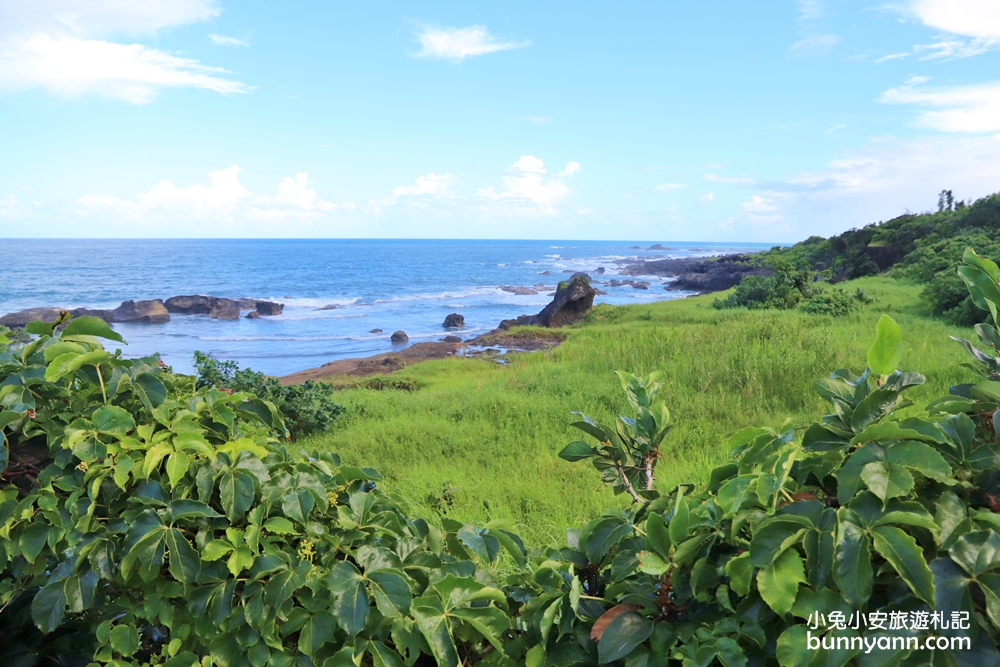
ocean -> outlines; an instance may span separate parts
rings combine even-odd
[[[496,327],[500,320],[539,312],[549,301],[557,283],[576,271],[592,272],[604,266],[605,274],[593,277],[603,283],[618,276],[618,260],[690,257],[766,250],[771,244],[662,243],[664,250],[648,250],[651,242],[407,240],[70,240],[1,239],[0,314],[36,307],[113,309],[125,300],[164,299],[178,295],[199,294],[234,298],[251,297],[286,304],[282,316],[222,321],[203,316],[171,314],[171,322],[160,324],[114,323],[128,344],[122,351],[131,358],[157,353],[178,372],[191,372],[195,349],[276,376],[311,368],[336,359],[367,356],[402,348],[389,342],[392,331],[403,330],[411,343],[439,340],[451,332],[467,339]],[[609,294],[597,297],[595,303],[630,304],[680,298],[687,293],[665,291],[666,279],[651,277],[649,290],[595,285]],[[466,327],[454,333],[441,327],[445,317],[454,312],[464,315]],[[514,295],[500,286],[537,286],[537,295]]]

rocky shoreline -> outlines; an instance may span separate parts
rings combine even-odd
[[[57,320],[63,312],[69,312],[73,317],[90,316],[97,317],[109,323],[120,323],[131,322],[153,324],[168,322],[171,314],[205,315],[213,319],[226,320],[240,319],[243,311],[248,311],[245,317],[253,319],[258,317],[282,315],[284,304],[249,298],[231,299],[223,297],[196,295],[173,296],[164,301],[160,299],[135,301],[127,300],[113,310],[91,309],[87,308],[67,309],[56,307],[33,308],[6,314],[0,318],[0,325],[13,329],[22,328],[32,321],[52,322]]]
[[[625,275],[636,276],[654,276],[673,278],[664,288],[669,291],[691,291],[701,294],[727,290],[737,285],[747,275],[767,276],[772,272],[760,265],[752,254],[731,254],[714,257],[644,260],[620,260],[619,265],[619,272]]]

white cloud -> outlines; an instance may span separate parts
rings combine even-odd
[[[922,22],[931,27],[954,34],[976,38],[1000,40],[1000,4],[993,0],[910,0],[910,9]]]
[[[210,40],[215,44],[221,46],[238,46],[247,47],[249,46],[249,42],[228,36],[218,35],[213,33],[209,35]]]
[[[894,53],[883,56],[873,61],[877,64],[893,60],[904,58],[909,56],[909,53]]]
[[[822,3],[818,0],[798,0],[799,10],[799,20],[810,20],[822,17],[825,13]]]
[[[509,204],[524,210],[524,205],[530,203],[534,205],[527,210],[551,215],[556,213],[555,204],[565,198],[570,189],[562,182],[554,179],[545,179],[546,170],[542,160],[532,155],[523,155],[507,169],[514,174],[502,178],[506,190],[497,193],[492,187],[478,189],[477,194],[482,198],[493,202]],[[571,161],[570,165],[577,163]]]
[[[755,213],[775,212],[777,209],[770,200],[766,200],[758,195],[753,195],[749,201],[741,204],[741,209],[746,212]]]
[[[436,196],[445,196],[449,194],[449,189],[453,181],[451,174],[438,175],[431,173],[426,176],[418,177],[413,185],[396,187],[393,191],[393,197],[429,195]]]
[[[567,177],[571,176],[576,173],[580,170],[581,166],[578,162],[574,161],[570,161],[566,166],[559,174],[560,177]]]
[[[144,3],[125,0],[40,0],[34,1],[0,0],[0,91],[39,87],[64,97],[95,93],[133,103],[149,103],[161,89],[180,87],[208,89],[222,94],[245,93],[251,86],[224,77],[225,70],[203,65],[197,61],[136,43],[127,44],[103,39],[112,34],[152,34],[161,28],[186,24],[211,18],[219,13],[214,2],[207,0],[150,0]]]
[[[425,26],[417,36],[423,48],[415,57],[441,58],[461,61],[465,58],[500,51],[526,47],[529,42],[498,42],[482,24],[463,28],[435,28]]]
[[[840,36],[831,34],[825,34],[823,35],[811,35],[795,43],[789,48],[787,52],[789,56],[812,56],[825,54],[840,42]]]
[[[714,192],[709,192],[705,194],[698,197],[697,202],[703,204],[709,203],[714,201]]]
[[[180,220],[203,225],[207,223],[241,223],[247,221],[264,221],[311,220],[338,209],[336,205],[318,197],[316,192],[310,189],[308,172],[301,172],[292,177],[286,177],[279,183],[277,195],[273,198],[251,193],[239,182],[240,166],[233,166],[209,173],[209,185],[193,185],[179,188],[170,181],[161,181],[149,191],[137,193],[134,199],[123,199],[111,196],[86,195],[78,199],[84,214],[110,214],[121,222],[155,224],[169,221],[173,224]]]
[[[5,197],[0,197],[0,219],[11,220],[15,220],[27,217],[37,208],[40,207],[40,203],[36,201],[22,202],[15,194],[10,194]]]
[[[929,79],[925,77],[913,77],[902,86],[888,90],[881,95],[880,101],[891,104],[907,104],[923,107],[916,121],[918,125],[947,132],[978,133],[1000,132],[1000,82],[975,85],[929,88],[918,87]]]
[[[653,189],[655,191],[670,191],[680,189],[686,187],[684,184],[674,183],[664,183],[654,186]]]
[[[729,177],[719,176],[713,173],[708,173],[703,176],[706,181],[728,184],[747,185],[752,185],[756,183],[755,179],[749,176],[735,177]]]

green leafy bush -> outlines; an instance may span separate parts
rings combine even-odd
[[[58,665],[273,666],[350,665],[366,661],[393,667],[431,660],[450,667],[488,655],[502,657],[503,635],[510,627],[506,599],[487,569],[506,551],[513,562],[524,563],[525,552],[519,538],[501,523],[479,528],[444,519],[439,527],[412,517],[405,502],[375,486],[382,479],[375,470],[345,466],[332,453],[298,454],[280,443],[286,429],[276,405],[246,393],[196,386],[194,378],[167,373],[152,359],[126,360],[103,349],[99,338],[121,342],[120,336],[97,318],[77,318],[53,336],[54,324],[32,323],[27,329],[39,337],[21,345],[0,339],[0,479],[0,651],[5,666]]]
[[[713,307],[720,309],[743,307],[750,309],[789,309],[795,307],[804,300],[812,296],[815,290],[810,271],[798,269],[782,258],[773,258],[767,263],[773,274],[769,276],[749,275],[743,278],[735,290],[724,299],[716,299],[713,303]]]
[[[838,317],[847,315],[856,310],[863,304],[872,301],[860,288],[853,294],[849,294],[839,288],[827,291],[821,291],[816,293],[802,305],[802,310],[808,313],[818,315],[825,315]]]
[[[309,381],[299,385],[282,386],[277,379],[249,369],[240,369],[237,363],[231,360],[219,361],[210,355],[196,351],[194,355],[199,387],[211,386],[222,389],[249,393],[275,404],[282,413],[291,436],[295,439],[328,429],[344,409],[334,401],[335,388],[326,383]]]

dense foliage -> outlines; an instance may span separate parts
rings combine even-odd
[[[335,388],[327,383],[308,381],[304,383],[285,386],[280,384],[277,379],[249,369],[240,369],[237,363],[231,360],[220,361],[210,355],[196,351],[194,355],[199,387],[215,387],[220,389],[248,393],[273,403],[282,414],[290,434],[295,439],[328,429],[337,417],[343,413],[343,408],[334,401]]]
[[[808,270],[797,268],[787,261],[779,257],[766,258],[765,263],[773,274],[766,276],[749,275],[743,278],[735,290],[724,299],[715,299],[713,306],[719,309],[741,307],[752,309],[765,309],[769,308],[784,309],[794,308],[806,299],[811,298],[816,291],[811,274]]]
[[[591,460],[606,484],[635,501],[627,511],[614,509],[568,534],[567,544],[529,554],[510,526],[415,519],[404,501],[385,491],[375,470],[344,466],[334,454],[298,454],[280,443],[286,429],[274,404],[241,392],[229,393],[165,371],[154,359],[126,360],[103,349],[101,341],[121,338],[93,317],[71,320],[56,336],[54,325],[31,324],[34,341],[0,344],[0,419],[3,437],[0,542],[0,655],[17,667],[48,661],[62,664],[265,665],[409,667],[416,664],[560,666],[614,664],[629,667],[787,665],[925,665],[932,657],[907,645],[866,653],[852,641],[831,650],[811,650],[805,621],[811,614],[906,611],[969,614],[969,630],[814,630],[822,639],[893,635],[922,639],[929,634],[968,636],[970,648],[934,651],[933,665],[981,665],[1000,663],[1000,449],[994,417],[1000,407],[1000,331],[988,324],[977,329],[990,354],[963,340],[984,376],[917,410],[903,396],[925,378],[899,369],[903,336],[894,321],[882,316],[862,375],[839,369],[814,385],[832,411],[811,425],[743,429],[730,439],[734,460],[714,469],[706,486],[683,485],[661,495],[653,486],[670,423],[655,380],[619,374],[633,412],[607,427],[585,416],[572,425],[597,442],[571,442],[560,455],[568,461]],[[1000,268],[969,251],[961,273],[977,305],[998,318]]]
[[[807,313],[817,315],[844,316],[859,309],[862,304],[870,302],[871,298],[861,289],[857,289],[853,294],[849,294],[840,288],[830,290],[819,290],[807,301],[802,306],[802,310]]]
[[[849,279],[875,274],[893,267],[897,275],[918,280],[925,285],[924,295],[934,315],[963,326],[971,326],[984,320],[983,312],[973,305],[967,291],[955,272],[965,248],[974,246],[987,256],[1000,256],[1000,244],[995,240],[1000,229],[1000,193],[970,203],[955,201],[950,191],[944,191],[939,198],[938,211],[900,216],[891,220],[850,230],[827,239],[815,236],[788,248],[773,249],[763,260],[781,258],[800,268],[816,271],[826,278]]]

